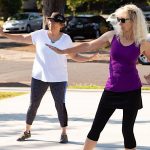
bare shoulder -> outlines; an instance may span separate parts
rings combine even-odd
[[[113,29],[112,31],[108,31],[106,35],[109,42],[110,44],[113,38],[115,34],[116,36],[116,33]]]
[[[105,33],[100,37],[99,38],[99,39],[103,39],[104,41],[108,41],[110,44],[112,40],[115,34],[116,34],[114,30],[111,31],[109,31]]]
[[[110,44],[112,39],[114,38],[112,37],[116,34],[115,33],[114,31],[109,31],[105,33],[98,38],[89,42],[88,43],[90,47],[90,49],[97,49],[103,47],[108,44]]]

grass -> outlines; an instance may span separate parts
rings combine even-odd
[[[105,87],[103,86],[94,85],[90,84],[92,85],[76,85],[68,86],[69,89],[103,89]]]
[[[150,87],[142,87],[142,90],[150,90]]]
[[[76,85],[68,86],[68,89],[104,89],[104,86],[100,86],[91,84],[92,85]],[[150,87],[142,87],[142,90],[150,90]]]
[[[90,89],[88,90],[93,89],[98,89],[96,90],[100,89],[104,89],[104,86],[92,85],[93,84],[89,85],[84,85],[80,84],[82,85],[76,85],[68,86],[68,89]],[[18,96],[25,94],[27,94],[27,92],[0,92],[0,100],[7,98]],[[150,90],[150,87],[142,87],[142,90]]]
[[[0,100],[7,98],[18,96],[28,93],[26,92],[0,92]]]

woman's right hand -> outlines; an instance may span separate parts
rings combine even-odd
[[[64,51],[55,47],[48,44],[44,44],[52,50],[59,54],[64,54]]]

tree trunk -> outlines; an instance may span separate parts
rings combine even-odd
[[[63,14],[64,14],[64,10],[66,2],[66,0],[45,0],[41,1],[43,2],[43,27],[46,28],[46,16],[50,16],[52,13],[53,12],[59,12]]]

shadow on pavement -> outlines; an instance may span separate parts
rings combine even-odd
[[[7,82],[5,83],[0,83],[0,87],[30,87],[30,85],[28,84],[16,82]]]
[[[5,42],[1,42],[0,47],[0,49],[6,49],[4,48],[8,49],[6,48],[19,47],[28,46],[30,44],[21,43],[11,42],[7,43]]]
[[[114,150],[120,149],[119,150],[124,148],[124,146],[118,143],[114,144],[110,143],[105,143],[107,144],[97,144],[97,146],[96,150],[100,149],[100,150],[104,149],[103,150],[113,149]],[[144,146],[137,146],[137,149],[144,150],[149,150],[150,148],[150,147]],[[121,142],[120,141],[120,143],[121,143]]]
[[[50,149],[54,149],[57,145],[59,148],[58,142],[56,141],[51,140],[47,140],[47,138],[43,139],[43,137],[39,138],[39,134],[33,134],[37,136],[37,139],[33,137],[24,142],[22,142],[18,144],[14,140],[14,144],[10,145],[8,145],[2,148],[3,149],[1,150],[23,149],[21,148],[28,149],[33,149],[31,148],[37,149],[40,147],[45,148],[49,147]],[[16,123],[20,123],[17,121],[25,121],[26,114],[22,113],[17,113],[13,114],[10,113],[6,114],[0,114],[0,121],[1,119],[0,127],[4,127],[2,126],[8,127],[13,129],[11,131],[3,130],[0,137],[7,138],[8,136],[11,137],[20,133],[20,129],[18,129],[11,126],[13,125],[6,121],[16,121]],[[107,150],[111,149],[115,150],[119,150],[124,148],[122,141],[119,141],[111,143],[106,143],[104,144],[99,142],[96,147],[96,150]],[[47,115],[37,115],[37,116],[35,120],[42,121],[49,123],[58,123],[58,121],[57,117],[51,117],[51,115]],[[69,121],[75,121],[92,122],[92,119],[87,119],[79,117],[71,117],[70,116]],[[85,143],[77,140],[74,141],[72,140],[67,144],[65,145],[67,149],[67,146],[73,146],[77,145],[81,146]],[[45,132],[52,130],[59,130],[59,126],[52,127],[46,126],[47,127],[40,128],[40,131],[47,131]],[[137,150],[150,150],[150,147],[148,146],[139,146],[138,145]],[[121,122],[120,120],[116,121],[114,120],[110,120],[109,123],[114,124],[121,124]],[[137,123],[149,123],[150,121],[150,120],[146,121],[137,121]],[[39,131],[39,128],[38,129],[34,129],[34,131]],[[60,147],[62,146],[60,143]],[[71,127],[70,129],[72,129]]]
[[[22,113],[15,113],[11,114],[0,114],[0,117],[1,123],[2,125],[2,121],[24,121],[26,117],[26,114]],[[53,115],[47,114],[45,115],[37,115],[36,118],[37,121],[42,121],[52,123],[56,123],[58,122],[58,118],[56,117],[50,117]],[[76,117],[69,117],[68,120],[72,122],[72,121],[74,122],[78,121],[77,122],[81,121],[79,122],[92,122],[93,120],[93,119]],[[120,120],[116,121],[116,120],[111,119],[107,122],[110,124],[122,124],[122,121]],[[141,121],[137,121],[135,122],[140,124],[143,123],[150,123],[150,120],[143,120]]]

